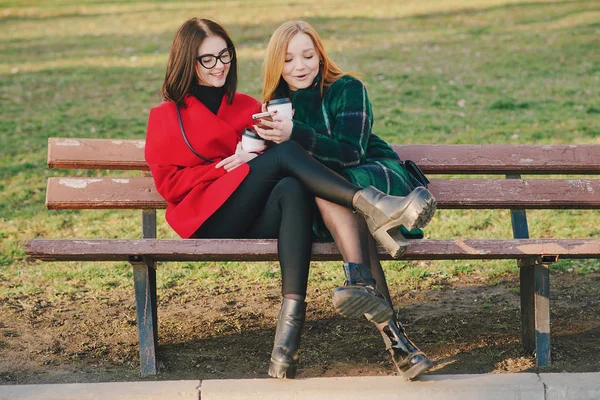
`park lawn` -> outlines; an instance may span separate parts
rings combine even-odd
[[[149,109],[161,101],[159,93],[171,42],[178,25],[192,16],[212,18],[224,24],[236,43],[239,56],[240,90],[260,99],[260,69],[268,36],[282,21],[299,17],[312,23],[321,33],[331,57],[347,70],[358,73],[367,84],[375,115],[374,132],[392,143],[511,144],[568,143],[600,143],[600,6],[597,1],[519,1],[511,0],[465,1],[456,0],[380,1],[373,7],[370,2],[341,0],[300,0],[286,5],[274,0],[169,2],[149,1],[0,1],[0,116],[0,302],[37,294],[52,297],[68,294],[104,292],[132,285],[130,265],[123,263],[40,263],[27,261],[22,246],[27,239],[38,237],[78,237],[133,238],[141,236],[137,211],[46,211],[44,205],[46,177],[73,173],[46,169],[47,137],[144,138]],[[177,291],[193,281],[200,288],[213,288],[225,282],[236,282],[243,287],[279,282],[278,265],[271,263],[170,263],[159,266],[159,291]],[[385,262],[388,277],[395,290],[439,287],[448,279],[462,275],[480,274],[493,285],[496,278],[517,273],[514,261],[462,262]],[[425,233],[431,238],[498,238],[511,236],[509,211],[440,211]],[[599,237],[598,211],[529,211],[531,237]],[[329,289],[343,280],[340,263],[314,263],[310,286]],[[596,261],[560,262],[552,268],[584,274],[600,270]],[[159,211],[159,237],[175,237]],[[79,171],[82,176],[104,175],[105,171]]]

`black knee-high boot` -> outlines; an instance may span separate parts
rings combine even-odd
[[[406,380],[410,380],[414,378],[418,375],[432,367],[432,362],[427,358],[423,352],[418,349],[406,335],[403,327],[398,321],[390,321],[380,324],[375,323],[382,336],[388,350],[397,369],[399,374]]]
[[[363,264],[349,263],[345,263],[344,268],[346,279],[343,286],[334,289],[332,301],[337,312],[342,315],[347,317],[358,318],[364,316],[368,319],[377,323],[381,323],[390,320],[393,315],[393,311],[390,305],[383,295],[378,291],[369,266]]]
[[[306,303],[302,300],[284,298],[280,310],[274,343],[269,370],[269,376],[277,378],[287,378],[292,379],[296,376],[298,360],[298,350],[300,345],[301,333],[305,319]]]

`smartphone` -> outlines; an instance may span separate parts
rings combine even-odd
[[[272,116],[270,112],[260,112],[262,113],[253,114],[252,117],[254,121],[257,126],[263,129],[271,129],[271,128],[265,125],[260,123],[258,120],[264,120],[273,122],[272,117]]]

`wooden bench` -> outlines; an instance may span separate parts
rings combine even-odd
[[[520,174],[600,174],[600,145],[406,145],[394,147],[401,158],[415,160],[427,174],[500,174],[506,177],[469,179],[443,178],[431,179],[430,191],[438,198],[439,209],[511,209],[514,238],[489,240],[458,238],[454,240],[418,240],[411,244],[402,260],[458,260],[516,259],[520,268],[520,286],[523,346],[528,351],[535,351],[537,366],[550,365],[549,265],[559,258],[600,258],[600,238],[564,239],[529,239],[525,209],[600,209],[600,179],[521,179]],[[32,239],[25,244],[26,252],[31,258],[48,261],[129,261],[133,267],[140,351],[141,376],[157,373],[156,263],[162,261],[277,261],[276,240],[173,240],[156,238],[156,210],[167,206],[156,190],[143,155],[144,140],[78,139],[49,138],[48,163],[49,168],[117,170],[141,170],[142,178],[76,178],[52,177],[48,179],[46,205],[48,209],[142,209],[142,239]],[[312,260],[341,260],[340,255],[334,243],[314,243]],[[381,259],[391,258],[380,248]]]

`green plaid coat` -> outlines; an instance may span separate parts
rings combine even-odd
[[[372,133],[373,117],[371,104],[365,87],[361,81],[351,76],[342,76],[326,89],[322,98],[318,87],[319,75],[311,87],[291,93],[292,105],[295,111],[291,139],[297,142],[319,161],[358,186],[363,187],[371,185],[388,194],[404,196],[410,193],[415,187],[410,175],[397,155],[387,142]],[[409,233],[403,230],[406,236],[413,238],[423,238],[422,230],[414,230]]]

